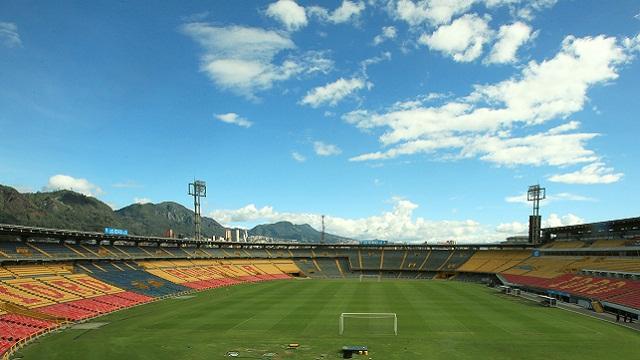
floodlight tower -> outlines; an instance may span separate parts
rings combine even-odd
[[[324,244],[325,240],[325,215],[322,215],[321,218],[322,222],[321,231],[321,236],[320,243],[323,244]]]
[[[194,236],[195,240],[201,240],[202,225],[201,224],[201,213],[200,200],[202,197],[206,197],[206,191],[207,193],[206,184],[204,181],[194,179],[194,182],[190,183],[189,184],[188,194],[194,197]]]
[[[533,210],[532,214],[529,218],[529,242],[534,245],[538,245],[540,243],[541,217],[539,213],[540,201],[546,199],[546,188],[542,188],[537,184],[535,185],[529,186],[527,194],[527,201],[531,201],[533,204]]]

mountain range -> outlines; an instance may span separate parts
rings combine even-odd
[[[11,187],[0,185],[0,223],[30,226],[102,232],[105,227],[127,229],[131,235],[161,236],[170,228],[179,237],[189,237],[193,232],[194,211],[174,202],[163,202],[155,204],[134,204],[115,210],[105,203],[95,198],[72,191],[62,190],[47,192],[22,193]],[[285,221],[272,224],[257,225],[249,231],[249,235],[262,236],[278,239],[293,240],[303,243],[317,243],[321,241],[321,233],[307,224],[298,225]],[[224,237],[226,228],[212,218],[202,216],[202,234],[206,237]],[[353,242],[354,240],[330,234],[325,234],[325,243]]]
[[[305,224],[297,225],[287,221],[282,221],[273,224],[257,225],[249,231],[249,235],[258,236],[263,236],[282,239],[295,240],[301,243],[321,243],[321,233],[309,225]],[[355,240],[331,234],[325,233],[324,242],[329,243],[342,243],[353,242]]]

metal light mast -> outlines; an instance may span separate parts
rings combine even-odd
[[[321,231],[321,236],[320,243],[323,244],[324,244],[325,240],[325,215],[322,215],[321,218],[322,222]]]
[[[540,200],[544,200],[546,197],[546,188],[542,188],[537,184],[535,185],[529,186],[527,194],[527,201],[531,201],[533,204],[533,210],[532,214],[529,218],[529,242],[534,245],[538,245],[540,243],[541,217],[539,213],[540,204]]]
[[[189,184],[188,194],[194,197],[194,236],[195,240],[201,240],[202,234],[201,215],[200,198],[205,197],[207,191],[205,182],[200,180],[194,180],[194,182]]]

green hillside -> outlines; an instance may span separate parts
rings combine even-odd
[[[98,199],[67,190],[63,190],[51,192],[21,193],[10,187],[0,185],[0,223],[56,228],[61,228],[88,231],[103,231],[104,227],[112,227],[128,229],[130,234],[139,235],[161,236],[168,229],[173,229],[175,233],[190,236],[193,231],[193,224],[194,212],[175,202],[165,202],[157,204],[134,204],[116,211],[112,210],[109,206]],[[204,217],[202,221],[203,225],[203,234],[208,237],[214,236],[224,236],[224,227],[212,219]]]
[[[276,222],[278,223],[260,225],[256,226],[249,231],[249,235],[264,236],[281,239],[294,240],[303,243],[319,243],[321,240],[321,232],[316,230],[308,224],[297,225],[287,221]],[[325,234],[325,243],[336,243],[351,242],[355,240],[331,234]]]

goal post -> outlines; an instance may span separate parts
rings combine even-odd
[[[381,275],[364,274],[360,274],[359,279],[360,282],[367,281],[371,281],[380,282],[381,280]]]
[[[372,335],[397,335],[398,331],[398,322],[396,313],[341,313],[339,319],[339,334],[344,336],[345,332]]]

